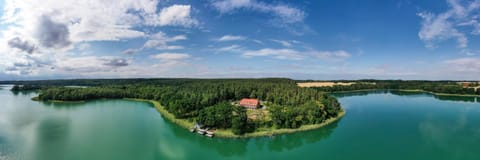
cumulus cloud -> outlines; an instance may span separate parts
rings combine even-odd
[[[91,41],[115,41],[132,38],[136,38],[146,36],[143,31],[138,29],[138,26],[172,26],[191,27],[196,25],[199,22],[191,16],[191,5],[174,5],[163,8],[157,8],[158,4],[158,0],[104,0],[100,1],[54,0],[47,1],[27,0],[22,1],[10,0],[5,1],[4,13],[0,21],[5,25],[10,26],[8,29],[1,32],[28,39],[38,39],[38,43],[46,47],[60,48],[68,45],[71,43]]]
[[[24,51],[31,54],[32,53],[34,52],[35,48],[36,48],[34,44],[30,43],[31,42],[21,40],[19,37],[14,37],[16,38],[13,38],[8,41],[8,45],[13,48],[16,48],[22,51]]]
[[[147,15],[147,19],[146,23],[150,25],[159,26],[164,26],[168,25],[175,26],[184,26],[189,27],[198,25],[198,21],[197,20],[192,18],[191,15],[191,6],[189,5],[171,5],[173,6],[167,7],[162,9],[159,14],[152,14],[148,16]]]
[[[143,47],[146,48],[155,48],[159,50],[166,50],[183,49],[183,46],[175,45],[168,45],[168,43],[182,40],[186,40],[188,38],[184,35],[179,35],[171,37],[167,36],[166,34],[162,32],[159,32],[153,35],[152,35],[148,41],[146,41]]]
[[[128,49],[126,50],[125,50],[121,53],[124,54],[134,54],[140,51],[139,49]]]
[[[416,14],[422,18],[421,28],[418,35],[421,40],[425,42],[427,48],[436,48],[435,44],[441,41],[452,39],[456,40],[459,48],[466,48],[468,45],[468,41],[467,34],[465,29],[461,29],[458,27],[466,27],[470,26],[469,30],[471,34],[475,34],[479,33],[480,25],[477,21],[479,17],[475,14],[480,6],[480,1],[476,1],[463,5],[457,0],[448,0],[447,2],[450,6],[449,10],[439,14],[435,14],[430,12],[423,12]]]
[[[112,58],[110,59],[103,59],[105,62],[102,64],[106,66],[117,67],[128,66],[129,64],[127,59],[121,58]]]
[[[273,15],[277,21],[286,24],[296,23],[303,22],[305,16],[305,12],[297,8],[288,5],[282,4],[269,4],[261,2],[254,0],[216,0],[212,2],[212,6],[221,13],[230,13],[242,9],[266,13]]]
[[[181,68],[183,68],[179,66],[183,66],[184,67],[189,65],[188,60],[192,57],[190,54],[182,53],[158,53],[160,54],[152,55],[151,57],[159,60],[161,62],[152,66],[152,67],[157,68],[164,70],[169,68],[172,69],[180,67]]]
[[[457,58],[459,59],[454,59],[445,61],[445,62],[449,67],[449,69],[452,69],[457,72],[465,72],[476,73],[480,73],[480,58]]]
[[[183,40],[187,40],[187,36],[183,35],[169,36],[164,33],[160,31],[152,35],[148,35],[148,40],[144,43],[142,47],[138,48],[134,48],[128,49],[123,51],[122,54],[134,54],[139,52],[145,49],[148,49],[153,48],[159,50],[174,50],[183,49],[184,47],[180,45],[172,45],[168,44],[170,43]]]
[[[335,61],[344,60],[351,57],[351,54],[343,50],[339,50],[335,51],[317,51],[313,52],[313,55],[318,58],[322,60],[331,60]]]
[[[244,40],[247,38],[243,36],[233,35],[225,35],[217,39],[219,41],[237,41]]]
[[[63,48],[68,46],[72,43],[69,39],[69,35],[70,33],[68,28],[65,24],[54,22],[49,16],[43,15],[41,17],[37,26],[36,37],[39,43],[43,46],[47,48]]]
[[[125,58],[109,56],[81,56],[79,57],[59,57],[57,61],[53,64],[52,64],[55,68],[55,73],[60,74],[71,74],[71,72],[75,72],[77,74],[87,74],[104,73],[115,72],[119,69],[126,67],[130,65],[130,60]]]
[[[295,60],[299,60],[304,58],[300,52],[295,50],[289,49],[279,49],[263,48],[265,49],[253,50],[249,50],[242,53],[242,56],[247,57],[262,57],[269,56],[273,57],[277,59],[284,59]]]
[[[90,71],[91,73],[110,72],[115,65],[115,70],[120,69],[132,68],[129,59],[102,57],[104,56],[82,56],[76,54],[89,48],[88,43],[99,41],[122,41],[134,38],[147,38],[146,43],[140,48],[171,49],[179,49],[184,47],[177,45],[169,45],[168,43],[186,39],[185,34],[171,37],[163,34],[151,35],[146,34],[151,31],[149,27],[158,27],[171,26],[187,28],[196,27],[200,24],[192,15],[192,7],[188,5],[159,5],[159,0],[112,0],[90,1],[66,0],[49,0],[45,1],[31,0],[6,0],[2,7],[3,11],[0,21],[4,29],[0,30],[0,42],[6,45],[0,46],[0,54],[4,55],[0,61],[0,68],[5,68],[11,74],[27,74],[34,75],[40,73],[47,75],[51,69],[55,69],[58,73],[67,74],[79,74],[69,71]],[[124,51],[125,54],[131,54],[140,51],[138,48]],[[37,60],[33,60],[24,54],[36,52],[45,54],[32,54]],[[28,62],[29,66],[14,65],[13,62],[24,62]],[[15,50],[20,50],[22,54],[17,54]],[[44,67],[39,69],[39,65]],[[73,53],[72,49],[76,49]]]
[[[3,57],[9,59],[4,65],[5,67],[5,72],[6,74],[19,75],[28,75],[41,73],[38,70],[47,69],[52,66],[53,61],[38,56],[40,55],[29,54],[25,54],[27,55],[16,55],[15,58],[11,59],[7,56]]]

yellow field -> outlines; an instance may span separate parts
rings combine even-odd
[[[354,82],[301,82],[303,83],[298,83],[296,84],[300,87],[330,87],[336,85],[341,85],[346,86],[351,85],[356,83]]]

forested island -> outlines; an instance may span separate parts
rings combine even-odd
[[[192,127],[194,123],[210,128],[214,128],[217,136],[226,137],[236,137],[267,136],[277,134],[286,133],[317,128],[334,121],[344,114],[339,102],[333,97],[318,89],[298,87],[295,80],[279,78],[267,78],[263,79],[109,79],[87,80],[57,80],[35,81],[6,81],[0,83],[9,84],[15,84],[15,90],[21,90],[23,86],[39,86],[40,90],[37,100],[44,101],[81,101],[99,99],[121,99],[125,98],[137,100],[145,100],[151,102],[164,117],[186,128]],[[262,105],[257,109],[248,109],[238,105],[238,101],[245,98],[258,99]],[[65,86],[88,86],[80,88],[64,87]]]

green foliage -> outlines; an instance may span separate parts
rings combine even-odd
[[[308,88],[301,88],[297,86],[295,81],[289,79],[271,78],[266,79],[152,79],[88,80],[84,81],[78,80],[52,81],[40,81],[39,84],[48,84],[48,87],[42,90],[39,95],[39,100],[57,100],[72,101],[87,100],[103,98],[133,98],[153,100],[157,101],[164,105],[166,110],[171,113],[177,118],[188,119],[195,119],[200,123],[211,127],[224,128],[231,128],[238,134],[243,134],[246,130],[251,131],[250,125],[247,121],[247,117],[243,110],[238,110],[239,107],[233,107],[228,103],[244,98],[255,97],[269,104],[267,107],[270,112],[272,122],[259,123],[252,126],[257,127],[263,127],[260,125],[271,125],[272,123],[279,128],[297,128],[304,124],[315,124],[323,121],[336,115],[341,109],[336,99],[326,94],[319,90]],[[61,87],[60,84],[65,85],[86,85],[91,87],[83,88],[73,88]],[[28,82],[34,84],[34,82]]]
[[[243,107],[234,107],[234,114],[232,120],[232,132],[237,135],[240,135],[245,133],[247,129],[247,116],[246,109]]]
[[[197,118],[197,122],[203,125],[211,127],[228,128],[230,128],[232,124],[233,108],[233,106],[227,103],[223,102],[213,106],[207,107],[201,110]]]

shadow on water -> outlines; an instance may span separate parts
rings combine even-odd
[[[382,94],[389,93],[398,96],[419,97],[432,97],[439,100],[444,101],[466,102],[479,103],[480,103],[480,97],[466,96],[459,96],[439,95],[435,95],[430,93],[424,92],[412,92],[408,91],[390,90],[374,90],[370,91],[358,91],[352,92],[334,93],[330,94],[338,98],[348,97],[355,96],[365,96],[371,94]]]
[[[355,96],[365,96],[371,94],[382,94],[390,92],[387,90],[370,90],[368,91],[359,91],[345,92],[341,92],[331,93],[331,95],[336,97],[339,98]]]
[[[440,151],[439,154],[451,152],[457,153],[453,155],[442,155],[448,157],[448,159],[476,159],[473,157],[477,157],[478,153],[478,147],[476,147],[480,142],[480,129],[476,123],[468,123],[471,122],[478,122],[479,118],[467,110],[462,110],[454,112],[449,112],[450,116],[446,117],[442,115],[429,115],[420,123],[418,127],[420,133],[422,137],[422,140],[432,145],[436,149]],[[449,119],[446,122],[445,119]]]
[[[323,140],[328,138],[334,131],[341,119],[324,127],[319,129],[308,131],[291,134],[280,135],[270,138],[261,138],[257,141],[257,145],[259,148],[265,144],[267,145],[269,151],[280,152],[291,150],[302,146],[308,144],[317,143]]]
[[[37,136],[35,144],[38,149],[36,153],[34,158],[40,160],[49,160],[64,159],[66,158],[64,154],[66,151],[68,145],[68,141],[70,133],[70,119],[63,117],[48,117],[48,118],[41,120],[37,128],[36,135]]]
[[[183,139],[194,143],[204,148],[217,151],[221,155],[226,157],[237,156],[241,156],[246,154],[247,150],[247,146],[250,139],[239,139],[231,140],[233,139],[215,138],[210,138],[194,133],[192,133],[185,129],[178,126],[178,125],[174,124],[167,120],[163,119],[174,135],[177,138]]]
[[[390,91],[391,94],[400,96],[419,97],[432,97],[439,100],[446,101],[466,102],[478,103],[478,97],[468,96],[458,96],[440,95],[436,95],[424,92],[414,92],[396,91]]]
[[[471,97],[455,96],[439,96],[435,95],[434,97],[437,99],[447,101],[458,101],[465,102],[480,103],[480,101],[479,97]]]
[[[221,155],[227,157],[237,156],[241,157],[245,156],[248,151],[248,145],[251,141],[255,146],[255,150],[266,150],[276,152],[281,152],[290,150],[301,147],[307,144],[317,143],[323,140],[328,138],[334,131],[341,119],[324,127],[319,129],[308,131],[290,134],[277,135],[273,137],[243,138],[236,139],[220,138],[208,138],[198,134],[190,132],[172,123],[167,120],[163,120],[169,125],[167,125],[173,132],[175,137],[189,141],[194,142],[203,148],[206,148],[210,150],[214,150]]]
[[[87,103],[95,103],[95,101],[85,102],[54,102],[44,101],[40,101],[38,102],[43,104],[43,106],[53,108],[59,110],[68,110],[80,107],[88,106]]]
[[[32,94],[36,94],[39,92],[37,91],[10,91],[14,94],[13,95],[17,96],[21,95],[22,96],[27,96]]]

